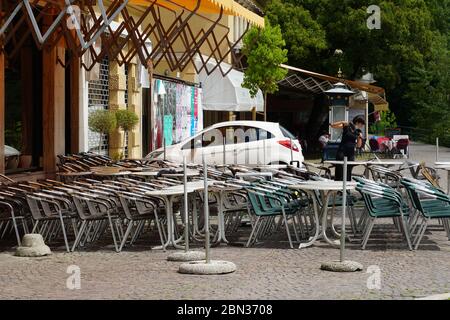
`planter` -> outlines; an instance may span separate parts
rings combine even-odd
[[[21,155],[19,161],[18,167],[21,168],[30,168],[32,163],[32,155]]]
[[[19,157],[17,156],[7,156],[9,157],[5,157],[6,165],[6,169],[8,170],[12,170],[17,169],[19,160]]]

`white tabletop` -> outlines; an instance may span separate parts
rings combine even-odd
[[[160,174],[163,176],[176,177],[182,177],[184,176],[184,172],[182,171],[174,173],[166,172],[168,173],[164,173]],[[196,170],[188,169],[186,171],[186,176],[192,177],[193,176],[198,176],[200,175],[200,171]]]
[[[433,166],[437,169],[450,170],[450,162],[441,161],[443,162],[436,161],[438,162],[435,162],[435,166]]]
[[[347,161],[348,166],[349,165],[378,165],[383,166],[400,165],[404,164],[404,161],[399,161],[391,160],[383,161],[371,160],[369,161]],[[342,160],[327,160],[323,163],[330,164],[334,164],[332,165],[338,164],[342,165],[345,162]]]
[[[142,171],[140,172],[134,172],[130,175],[137,176],[157,176],[159,172],[157,171]]]
[[[95,175],[102,176],[120,176],[129,175],[133,173],[129,171],[121,171],[119,172],[96,172],[92,173]]]
[[[382,166],[387,165],[401,165],[405,163],[404,161],[398,161],[392,160],[382,161],[372,160],[367,162],[368,165],[378,165]]]
[[[315,181],[309,180],[299,184],[289,185],[288,187],[292,189],[301,190],[323,190],[338,191],[343,190],[343,182],[339,181],[325,180],[327,181]],[[347,181],[346,185],[346,189],[348,190],[352,190],[356,188],[357,183],[352,181]]]
[[[272,172],[238,172],[237,174],[236,172],[236,177],[250,177],[255,176],[255,177],[259,176],[263,176],[272,177]]]
[[[450,171],[450,164],[446,165],[435,165],[434,168],[437,169],[445,170]]]
[[[347,164],[350,165],[365,165],[370,162],[368,161],[347,161]],[[334,164],[332,165],[340,164],[340,165],[344,164],[344,161],[342,160],[327,160],[323,162],[326,164]]]
[[[180,184],[182,185],[178,185],[164,188],[157,190],[148,191],[144,194],[151,196],[162,196],[179,195],[184,193],[184,185]],[[187,191],[188,193],[192,193],[192,192],[204,189],[204,183],[203,179],[198,181],[188,182],[187,185]],[[208,181],[208,186],[213,185],[215,181],[211,180],[212,181]]]

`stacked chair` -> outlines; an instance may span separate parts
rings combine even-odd
[[[161,198],[148,196],[145,192],[182,184],[181,180],[158,175],[150,180],[129,176],[119,177],[115,180],[83,178],[67,183],[50,179],[38,181],[17,182],[3,178],[0,185],[0,241],[10,236],[20,247],[22,235],[29,232],[41,233],[48,245],[61,244],[69,252],[108,243],[118,252],[133,245],[145,234],[147,240],[151,235],[164,246],[167,239],[166,231],[167,226],[166,209]],[[318,193],[305,193],[291,189],[289,185],[298,184],[306,180],[320,180],[324,178],[312,172],[298,168],[294,170],[264,168],[264,172],[270,172],[270,177],[260,174],[261,169],[235,165],[218,167],[208,166],[208,178],[215,181],[217,187],[236,187],[234,191],[227,192],[222,204],[225,232],[227,236],[237,235],[243,225],[250,224],[252,229],[244,244],[248,247],[279,234],[287,239],[291,248],[297,243],[310,238],[317,230],[313,207],[313,196],[319,206],[323,206]],[[437,221],[445,230],[450,241],[450,197],[441,190],[427,181],[404,177],[400,172],[373,165],[370,169],[373,180],[354,176],[360,199],[349,193],[347,202],[351,229],[356,236],[361,235],[361,248],[366,249],[375,223],[390,218],[399,232],[404,236],[407,247],[411,250],[418,248],[431,221]],[[94,166],[121,166],[127,169],[145,165],[153,170],[170,170],[178,166],[166,161],[155,161],[149,162],[136,160],[113,162],[109,158],[90,154],[78,154],[60,158],[62,170],[89,170]],[[218,199],[211,194],[204,200],[202,191],[189,195],[190,212],[197,213],[190,215],[191,237],[203,243],[205,234],[203,216],[200,209],[207,200],[213,214],[218,211]],[[182,206],[174,207],[175,232],[178,237],[185,222],[183,215],[177,215]],[[211,228],[212,243],[221,242],[219,227],[213,224]],[[329,203],[330,208],[342,206],[342,196],[338,195]],[[355,209],[357,202],[365,205],[358,220]],[[202,174],[200,166],[191,166]]]
[[[410,226],[415,234],[413,241],[414,249],[418,249],[418,248],[427,228],[432,220],[436,220],[441,224],[442,224],[449,240],[450,240],[450,197],[446,193],[427,182],[413,179],[404,178],[401,182],[405,189],[410,199],[412,206],[412,210],[414,213],[411,217]]]
[[[412,250],[408,221],[409,211],[409,205],[404,201],[401,193],[387,184],[359,177],[353,177],[358,183],[356,189],[361,195],[365,205],[365,209],[358,223],[358,228],[362,233],[362,241],[361,245],[362,249],[365,249],[373,228],[377,220],[381,218],[392,218],[395,225],[403,234],[405,238],[409,249]]]

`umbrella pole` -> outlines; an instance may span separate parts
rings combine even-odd
[[[344,157],[343,172],[343,183],[342,204],[342,225],[341,229],[340,250],[340,262],[343,262],[345,259],[345,223],[346,215],[347,195],[346,193],[347,189],[346,184],[347,186],[347,157]]]
[[[234,272],[236,269],[236,265],[231,262],[219,260],[210,261],[210,243],[209,220],[208,192],[208,186],[207,167],[204,153],[202,156],[203,160],[204,189],[204,210],[205,232],[205,260],[191,262],[180,265],[179,272],[181,273],[194,274],[205,275],[224,274]]]
[[[175,252],[168,256],[168,261],[196,261],[204,259],[205,255],[203,251],[189,251],[189,231],[188,196],[187,167],[187,163],[186,156],[183,156],[183,174],[184,200],[183,204],[184,210],[183,215],[184,213],[185,226],[184,233],[185,243],[185,247],[183,252]],[[194,195],[194,201],[196,201]]]
[[[439,139],[437,136],[436,141],[436,162],[440,161],[439,160]]]
[[[184,174],[183,175],[184,195],[184,208],[185,228],[184,234],[185,240],[185,252],[189,252],[189,226],[188,207],[188,203],[187,182],[187,176],[186,167],[187,169],[186,162],[186,156],[184,156],[183,159],[183,170]]]
[[[322,264],[321,267],[322,270],[337,272],[348,272],[361,271],[363,268],[362,264],[354,261],[349,260],[345,260],[345,224],[347,201],[347,164],[347,157],[344,157],[343,166],[343,184],[342,193],[342,222],[340,240],[340,259],[336,261],[327,262]]]
[[[203,163],[204,185],[204,213],[205,235],[205,245],[206,263],[210,263],[210,243],[209,222],[209,214],[208,193],[208,185],[207,168],[205,156],[203,153]]]

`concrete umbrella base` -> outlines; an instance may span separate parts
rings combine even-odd
[[[344,260],[343,262],[337,261],[333,261],[321,264],[321,269],[323,270],[337,272],[352,272],[359,271],[363,270],[363,265],[357,262],[348,260]]]
[[[225,274],[230,273],[236,271],[236,265],[232,262],[217,260],[211,260],[209,264],[204,260],[200,261],[196,261],[184,263],[180,265],[179,270],[180,273],[188,274],[209,275]]]
[[[22,245],[16,249],[15,255],[22,257],[38,257],[52,254],[51,253],[51,250],[44,242],[43,238],[41,234],[24,234],[22,241]]]
[[[205,260],[206,256],[204,252],[200,251],[194,251],[182,252],[178,251],[171,254],[167,257],[168,262],[169,261],[184,261],[182,262],[194,261]]]

